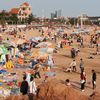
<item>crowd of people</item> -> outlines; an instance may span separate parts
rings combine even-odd
[[[45,42],[49,41],[55,45],[53,52],[54,53],[58,53],[59,55],[60,50],[64,49],[66,47],[64,46],[70,47],[70,53],[69,55],[72,61],[69,66],[69,67],[66,68],[65,72],[72,72],[76,73],[79,72],[80,74],[80,82],[81,88],[79,88],[83,91],[85,90],[85,86],[87,81],[86,70],[85,66],[85,62],[83,58],[80,58],[79,64],[78,66],[78,61],[76,58],[80,56],[81,50],[87,46],[85,43],[86,41],[86,39],[84,39],[84,34],[80,33],[81,34],[68,34],[62,30],[64,30],[67,28],[63,27],[61,31],[59,28],[60,27],[53,28],[51,27],[47,29],[43,30],[43,28],[41,27],[27,27],[29,28],[19,29],[17,31],[9,32],[10,35],[14,35],[14,39],[15,38],[23,39],[28,41],[27,44],[23,44],[17,45],[17,47],[18,51],[23,55],[19,56],[17,53],[15,56],[15,58],[19,59],[17,58],[25,59],[26,56],[25,55],[26,51],[30,51],[31,52],[33,48],[36,48],[36,44],[37,45],[42,42],[40,40],[34,42],[34,47],[33,45],[33,41],[30,41],[25,37],[27,29],[28,30],[38,30],[38,33],[39,31],[41,37],[43,37],[42,43],[43,42]],[[55,66],[55,62],[51,54],[48,54],[48,58],[47,56],[46,59],[42,59],[38,57],[33,57],[30,59],[28,64],[31,71],[32,71],[31,75],[30,72],[24,72],[23,76],[23,80],[21,83],[20,88],[20,92],[24,95],[28,94],[30,99],[31,100],[32,100],[34,94],[35,95],[36,95],[38,91],[37,84],[36,86],[35,79],[37,78],[41,79],[42,78],[41,73],[42,72],[41,69],[46,69],[46,71],[50,70]],[[90,41],[88,44],[89,48],[96,48],[96,55],[98,55],[100,51],[99,50],[99,46],[100,34],[90,35]],[[93,68],[91,77],[92,75],[91,81],[93,86],[93,90],[97,89],[96,88],[96,80],[97,75],[95,70]],[[9,60],[9,56],[6,57],[6,62],[14,58],[14,55],[12,55]],[[66,79],[66,84],[69,86],[71,86],[71,84],[69,79]],[[24,34],[22,35],[18,35],[17,33],[19,32],[24,32]],[[44,82],[48,82],[47,81],[48,76],[45,76]],[[7,50],[12,52],[11,47]],[[9,37],[8,39],[7,37],[7,41],[10,41]],[[76,46],[73,46],[74,42],[75,43]],[[24,66],[25,61],[22,65]],[[77,70],[80,69],[80,71]],[[30,56],[32,55],[31,53]],[[29,55],[28,53],[27,55]],[[79,69],[78,67],[79,65]],[[13,34],[14,33],[16,34]]]

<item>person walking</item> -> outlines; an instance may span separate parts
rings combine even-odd
[[[96,74],[95,70],[92,70],[92,79],[93,91],[96,87]]]
[[[85,85],[86,81],[86,75],[84,71],[81,73],[81,91],[84,92]]]
[[[84,47],[83,40],[83,38],[81,38],[80,42],[80,46],[81,48]]]

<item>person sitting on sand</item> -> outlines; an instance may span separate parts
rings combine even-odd
[[[76,62],[77,61],[73,60],[70,65],[70,67],[74,68],[73,69],[73,72],[76,72]]]
[[[80,49],[78,47],[76,50],[76,57],[80,51]]]
[[[67,78],[65,82],[67,83],[64,83],[68,86],[71,86],[70,80],[68,79]]]
[[[70,67],[69,67],[64,71],[67,72],[72,72],[72,68]]]

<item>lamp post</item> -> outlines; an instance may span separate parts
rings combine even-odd
[[[83,15],[81,13],[81,29],[83,29]]]

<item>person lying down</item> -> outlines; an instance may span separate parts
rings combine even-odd
[[[72,72],[72,68],[70,67],[69,67],[64,71],[67,72]]]

